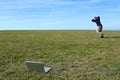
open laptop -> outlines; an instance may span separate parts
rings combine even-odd
[[[51,67],[45,67],[43,63],[41,62],[28,61],[25,61],[28,71],[31,72],[35,71],[39,72],[43,72],[48,73],[51,69]]]

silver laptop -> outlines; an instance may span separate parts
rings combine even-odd
[[[31,72],[35,71],[39,72],[43,72],[48,73],[51,69],[51,67],[45,67],[43,63],[41,62],[37,62],[29,61],[25,61],[28,71]]]

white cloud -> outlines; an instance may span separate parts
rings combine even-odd
[[[92,3],[98,3],[102,1],[103,0],[91,0]]]
[[[53,6],[59,5],[57,6],[64,5],[86,5],[98,3],[103,0],[87,0],[73,1],[69,0],[71,1],[67,0],[68,1],[62,0],[15,0],[11,1],[0,1],[0,9],[21,9],[25,8],[40,7],[41,8]]]
[[[108,11],[113,12],[120,12],[120,8],[112,8],[108,9]]]
[[[20,9],[27,8],[31,8],[34,7],[32,8],[37,7],[43,8],[44,7],[48,7],[50,2],[54,1],[52,0],[16,0],[12,1],[2,1],[4,2],[0,1],[0,9]]]
[[[57,6],[64,5],[70,5],[75,4],[77,3],[72,1],[68,1],[54,0],[15,0],[13,1],[0,1],[0,9],[17,9],[30,8],[38,7],[41,8],[54,6],[59,5]]]

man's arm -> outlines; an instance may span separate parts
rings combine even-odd
[[[98,20],[100,21],[100,16],[98,16]]]

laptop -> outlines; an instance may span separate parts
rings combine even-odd
[[[43,66],[45,65],[41,62],[28,61],[25,61],[26,65],[27,68],[29,72],[37,71],[38,72],[43,72],[48,73],[51,69],[51,67],[49,67]]]

